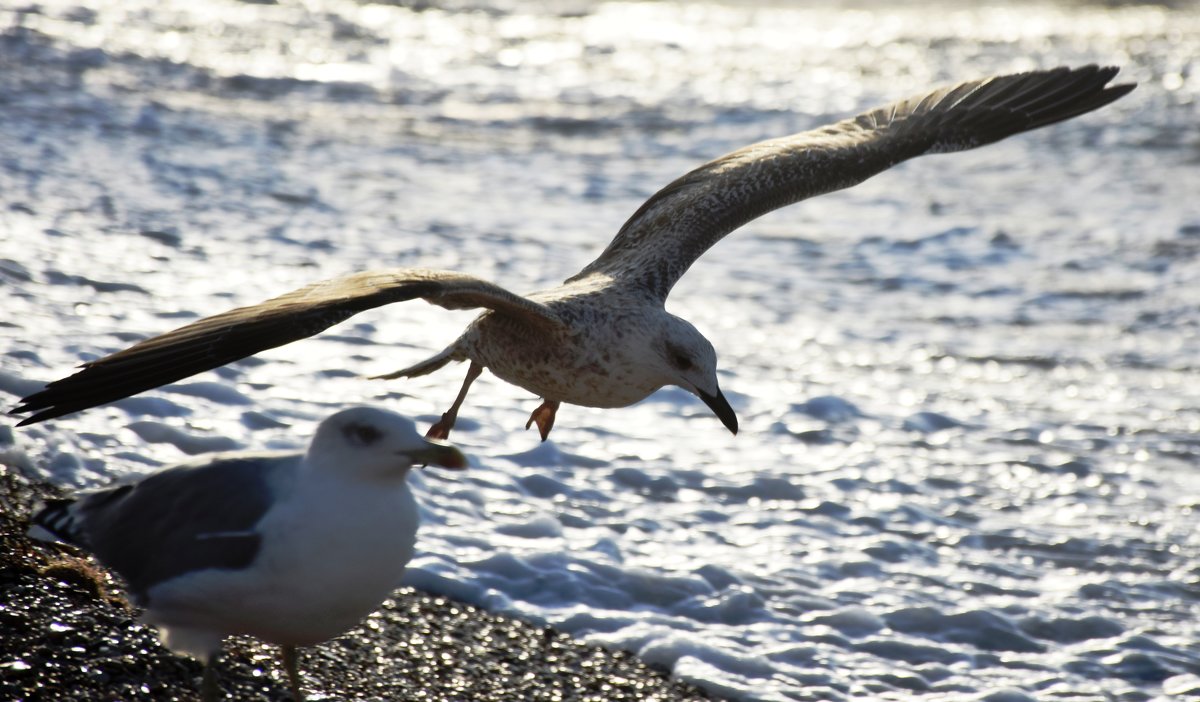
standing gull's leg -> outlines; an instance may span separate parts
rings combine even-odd
[[[473,361],[471,361],[467,375],[457,397],[449,410],[442,415],[441,419],[430,428],[426,434],[426,438],[431,438],[444,440],[448,438],[450,430],[454,427],[459,409],[464,400],[470,386],[483,370],[483,366]]]
[[[534,410],[526,424],[526,430],[533,424],[537,424],[543,443],[547,438],[554,424],[557,410],[561,402],[546,400],[539,407]]]
[[[283,664],[289,681],[289,685],[295,702],[306,702],[301,687],[301,682],[298,667],[298,658],[296,646],[282,645],[281,649]]]
[[[202,702],[217,702],[223,695],[217,683],[215,672],[216,665],[219,654],[215,653],[207,658],[203,663],[203,671],[201,685],[201,698]]]

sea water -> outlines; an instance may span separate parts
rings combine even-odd
[[[555,285],[592,259],[645,197],[691,168],[747,143],[812,128],[932,87],[1001,72],[1094,62],[1117,65],[1138,90],[1096,113],[968,153],[917,159],[856,187],[765,216],[718,244],[676,286],[667,309],[694,322],[718,349],[722,386],[742,421],[735,438],[692,395],[669,387],[630,409],[561,408],[550,442],[523,428],[539,399],[485,375],[473,387],[453,436],[473,457],[469,473],[422,472],[414,478],[425,521],[406,583],[558,626],[583,640],[629,649],[718,694],[741,700],[1149,700],[1200,696],[1200,24],[1195,6],[1087,3],[457,2],[48,0],[0,9],[0,398],[8,405],[79,364],[195,319],[343,273],[397,265],[463,270],[521,292]],[[68,486],[88,486],[217,449],[300,448],[320,418],[348,404],[379,404],[432,423],[450,404],[466,369],[457,365],[415,380],[366,380],[437,353],[472,317],[414,301],[364,313],[320,336],[99,409],[22,429],[0,426],[0,458]]]

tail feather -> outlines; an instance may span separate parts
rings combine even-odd
[[[458,354],[457,344],[453,344],[434,356],[421,362],[403,369],[382,375],[372,376],[368,379],[382,379],[409,378],[421,376],[437,371],[452,361],[457,362],[465,359]]]
[[[31,524],[27,533],[32,538],[47,541],[59,541],[86,548],[86,541],[71,507],[76,503],[74,499],[56,499],[50,500],[39,506],[30,520]]]

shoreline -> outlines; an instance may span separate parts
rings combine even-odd
[[[402,587],[359,626],[328,642],[300,651],[305,694],[313,700],[563,700],[683,702],[720,700],[691,685],[671,678],[669,671],[640,661],[631,653],[586,645],[550,628],[490,613],[472,605]],[[136,622],[136,611],[120,595],[120,584],[90,558],[79,558],[65,549],[33,542],[24,535],[28,511],[36,500],[62,493],[55,486],[27,479],[17,468],[0,464],[0,669],[0,698],[15,700],[196,700],[202,667],[196,661],[170,653],[158,643],[156,632]],[[216,672],[225,699],[290,700],[277,648],[248,637],[229,638]]]

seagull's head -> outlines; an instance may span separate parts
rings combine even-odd
[[[427,439],[420,434],[411,420],[393,412],[371,407],[355,407],[337,412],[320,423],[309,449],[309,454],[340,471],[352,470],[362,475],[403,477],[414,465],[435,465],[452,469],[461,469],[467,467],[467,460],[462,452],[447,443]]]
[[[729,431],[736,435],[738,429],[738,418],[719,388],[717,373],[717,359],[714,347],[692,324],[669,313],[657,350],[666,369],[670,384],[678,386],[696,395],[711,409]]]

